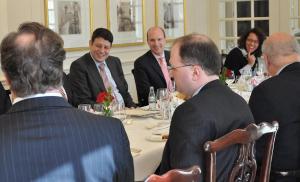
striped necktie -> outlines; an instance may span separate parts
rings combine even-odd
[[[99,65],[99,70],[101,71],[99,71],[103,81],[104,85],[106,89],[107,91],[110,86],[111,88],[111,86],[106,73],[105,70],[105,65],[102,61]]]
[[[159,63],[165,79],[167,86],[168,90],[171,91],[173,90],[173,87],[172,82],[170,78],[169,73],[168,71],[166,62],[163,57],[161,57],[157,60],[159,60]]]

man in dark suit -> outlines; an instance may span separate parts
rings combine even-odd
[[[159,88],[168,88],[172,91],[173,87],[168,71],[164,73],[164,69],[169,65],[170,52],[164,50],[166,41],[165,34],[164,30],[160,27],[153,27],[148,30],[147,35],[147,42],[150,50],[136,60],[134,64],[134,75],[136,86],[139,104],[141,106],[148,105],[148,99],[149,89],[152,85],[156,91]],[[163,63],[161,65],[160,59]]]
[[[205,177],[205,153],[203,148],[205,141],[214,140],[230,132],[235,129],[245,127],[254,120],[250,110],[244,99],[235,93],[217,78],[221,68],[221,60],[219,52],[213,41],[204,35],[196,34],[191,34],[175,40],[174,44],[172,48],[170,61],[171,67],[171,73],[175,80],[178,91],[190,97],[190,98],[176,109],[172,118],[170,129],[169,138],[165,146],[161,163],[160,173],[164,173],[170,169],[179,168],[187,168],[193,165],[199,165],[203,171],[203,177]],[[228,180],[230,170],[237,157],[238,150],[237,146],[233,146],[217,154],[217,181],[224,182]]]
[[[300,48],[295,38],[288,34],[284,33],[275,33],[267,39],[263,45],[263,50],[264,58],[268,72],[272,77],[266,80],[256,87],[254,88],[249,101],[249,105],[254,116],[255,122],[259,123],[263,121],[267,121],[271,122],[275,120],[279,122],[279,128],[275,142],[271,170],[271,182],[293,182],[300,181],[300,96],[299,98],[300,90]],[[262,141],[257,143],[257,154],[258,162],[262,157],[262,152],[264,148],[264,142]]]
[[[72,106],[73,104],[73,94],[72,87],[69,77],[66,73],[63,72],[63,80],[62,78],[64,91],[65,93],[68,101]]]
[[[0,84],[0,115],[8,111],[8,110],[11,106],[11,102],[9,97],[7,93],[2,84],[1,82]]]
[[[118,103],[125,103],[125,107],[134,107],[135,105],[133,101],[131,96],[128,91],[128,86],[124,76],[121,63],[119,58],[115,57],[109,55],[112,45],[113,40],[113,36],[111,32],[107,29],[103,28],[99,28],[94,31],[91,39],[89,43],[90,52],[84,55],[72,63],[70,70],[69,77],[71,81],[73,93],[73,102],[75,106],[79,104],[86,103],[92,104],[96,103],[97,95],[101,92],[106,91],[110,87]]]
[[[26,22],[21,24],[20,25],[18,28],[18,32],[27,33],[35,34],[35,36],[38,36],[38,33],[44,29],[46,28],[38,22]],[[70,104],[74,104],[72,102],[72,91],[71,84],[68,77],[64,72],[63,74],[63,85],[60,89],[60,91],[62,95],[65,99],[67,99]]]
[[[58,90],[62,87],[63,63],[65,52],[63,48],[63,40],[53,31],[45,27],[44,29],[39,29],[37,33],[23,32],[13,32],[6,36],[1,43],[1,65],[11,90],[14,99],[12,108],[7,113],[0,116],[0,161],[1,165],[0,172],[0,182],[36,181],[133,181],[133,163],[128,139],[122,124],[119,120],[96,115],[71,107],[62,96]]]

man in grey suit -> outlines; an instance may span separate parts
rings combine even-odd
[[[65,57],[65,52],[63,48],[63,40],[53,31],[45,27],[34,32],[12,32],[5,37],[1,44],[1,66],[10,88],[14,99],[12,108],[7,113],[0,116],[0,161],[1,165],[0,172],[0,182],[36,181],[133,181],[133,161],[130,152],[129,142],[122,124],[119,120],[96,115],[73,108],[62,96],[59,90],[62,86],[63,64]]]
[[[134,75],[136,86],[139,104],[141,106],[148,105],[148,99],[149,89],[152,85],[156,91],[159,88],[168,88],[172,87],[172,83],[170,81],[170,76],[167,71],[164,75],[164,73],[160,61],[161,58],[163,64],[167,67],[169,64],[170,52],[165,50],[166,39],[164,30],[160,27],[153,27],[148,30],[147,35],[147,42],[150,50],[136,60],[134,64]]]
[[[118,103],[125,103],[125,107],[135,107],[135,104],[132,100],[132,98],[128,91],[128,85],[125,79],[121,63],[119,58],[115,57],[109,55],[112,45],[113,40],[113,36],[111,32],[107,29],[103,28],[98,28],[93,32],[92,37],[89,43],[90,52],[84,55],[72,63],[71,66],[69,75],[68,75],[71,81],[73,94],[73,103],[76,107],[79,104],[85,103],[92,104],[96,103],[97,95],[101,92],[106,91],[110,87],[115,98]]]
[[[292,36],[286,33],[274,33],[263,43],[263,54],[267,69],[271,77],[255,87],[248,102],[256,122],[259,123],[263,121],[271,122],[275,120],[279,122],[279,128],[275,142],[272,161],[270,182],[296,182],[300,181],[300,96],[299,98],[300,90],[300,48],[296,39]],[[262,152],[264,149],[264,141],[262,140],[256,144],[258,162],[263,157]]]
[[[205,170],[204,151],[203,146],[206,141],[214,140],[238,128],[243,128],[253,121],[253,117],[249,108],[244,99],[235,93],[228,87],[223,84],[218,78],[221,67],[221,60],[219,52],[213,41],[204,35],[196,34],[191,34],[175,40],[171,52],[170,65],[171,63],[171,73],[175,80],[178,91],[190,97],[190,98],[176,109],[172,118],[170,129],[169,138],[165,146],[161,163],[160,173],[164,173],[170,169],[179,168],[187,168],[193,165],[199,165],[203,171],[203,177],[205,177]],[[229,172],[237,156],[237,146],[233,146],[217,154],[217,181],[228,181]]]

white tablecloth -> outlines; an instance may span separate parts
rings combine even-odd
[[[233,79],[230,79],[226,80],[226,82],[231,89],[245,99],[245,100],[248,104],[251,95],[251,91],[248,91],[239,89],[237,83],[233,83]]]
[[[161,160],[164,147],[166,141],[152,141],[146,140],[147,136],[150,136],[155,128],[151,129],[147,129],[147,125],[148,127],[152,124],[160,123],[163,121],[150,118],[141,118],[133,117],[130,119],[133,123],[131,124],[124,125],[126,131],[130,142],[130,148],[141,149],[141,151],[137,155],[133,155],[135,177],[135,181],[143,181],[146,177],[155,172],[155,171],[159,164]],[[168,128],[163,130],[164,131],[168,131]]]

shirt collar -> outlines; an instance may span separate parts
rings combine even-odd
[[[92,56],[91,52],[90,55],[97,67],[97,69],[102,62],[105,66],[107,66],[106,63],[106,61],[105,60],[100,62],[96,61],[96,59]]]
[[[219,79],[214,79],[210,81],[205,83],[198,88],[194,93],[192,96],[192,97],[198,94],[204,86],[213,81],[217,80]]]
[[[17,97],[13,100],[13,104],[17,104],[15,103],[28,99],[42,97],[54,96],[58,97],[62,97],[62,95],[58,92],[60,91],[54,92],[51,91],[51,92],[42,93],[30,95],[31,96],[21,97]]]
[[[155,60],[159,60],[159,58],[165,58],[165,53],[163,51],[163,54],[161,56],[157,55],[152,52],[153,56],[157,59]]]

